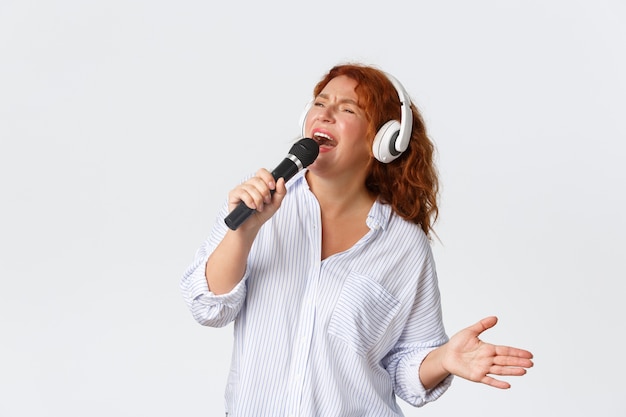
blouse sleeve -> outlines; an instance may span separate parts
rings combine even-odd
[[[227,208],[225,204],[218,216],[209,236],[197,251],[192,263],[185,271],[180,283],[180,289],[182,296],[194,318],[201,325],[213,327],[222,327],[233,321],[237,316],[245,300],[246,294],[247,269],[242,280],[229,293],[216,295],[209,290],[205,274],[205,267],[209,256],[223,238],[227,230],[223,220],[227,212]]]
[[[423,360],[430,352],[448,341],[443,324],[440,293],[432,254],[429,250],[418,278],[418,286],[408,319],[405,324],[401,336],[394,347],[384,359],[384,364],[392,379],[395,393],[406,402],[414,406],[420,407],[439,398],[451,385],[454,376],[449,376],[432,389],[425,389],[419,377],[419,369]]]

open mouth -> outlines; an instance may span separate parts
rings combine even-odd
[[[313,135],[313,139],[317,142],[320,147],[324,146],[328,147],[332,147],[336,146],[336,143],[334,139],[328,135],[324,133],[320,132],[315,132]]]

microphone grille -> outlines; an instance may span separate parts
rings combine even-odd
[[[289,153],[297,158],[301,163],[304,168],[308,166],[315,161],[319,153],[319,146],[316,141],[310,138],[303,138],[294,144],[290,150]]]

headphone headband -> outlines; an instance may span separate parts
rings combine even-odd
[[[400,127],[397,140],[395,142],[395,149],[399,152],[404,152],[408,147],[411,135],[413,117],[412,119],[411,102],[410,97],[400,82],[390,74],[386,73],[387,77],[393,85],[397,92],[401,106],[401,114]]]

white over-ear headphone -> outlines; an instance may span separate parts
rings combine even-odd
[[[399,157],[408,147],[411,135],[413,118],[412,115],[410,97],[400,82],[389,74],[385,74],[396,90],[401,104],[401,121],[391,120],[383,124],[375,136],[373,143],[373,155],[379,162],[388,163]],[[306,106],[299,120],[303,138],[305,135],[305,124],[307,115],[315,100],[311,100]]]

